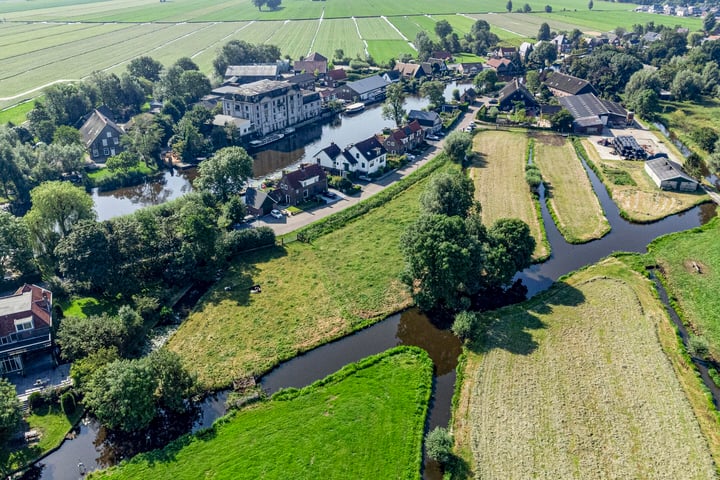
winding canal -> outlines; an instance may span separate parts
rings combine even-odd
[[[260,379],[261,387],[270,394],[284,387],[302,387],[330,374],[347,364],[398,345],[416,345],[428,351],[435,364],[433,391],[426,429],[447,425],[450,419],[451,403],[455,381],[455,369],[462,345],[449,331],[438,328],[431,320],[416,309],[410,309],[386,319],[352,335],[317,348],[280,365]],[[611,232],[601,239],[581,245],[572,245],[565,242],[547,210],[543,188],[540,192],[542,217],[552,251],[550,259],[542,264],[532,266],[517,275],[528,288],[528,295],[532,296],[546,289],[561,276],[588,264],[593,263],[615,251],[645,252],[647,244],[660,235],[691,229],[705,223],[715,216],[715,204],[705,204],[651,224],[633,224],[623,219],[602,183],[583,160],[583,165],[612,228]],[[56,451],[39,462],[41,467],[40,478],[63,480],[78,477],[77,464],[81,461],[89,470],[108,467],[117,461],[112,445],[107,442],[102,428],[91,421],[80,424],[75,439],[67,441]],[[194,430],[211,425],[214,420],[225,413],[224,399],[227,393],[221,392],[202,403],[202,417],[195,425]],[[423,475],[425,479],[438,480],[443,478],[436,464],[426,461]]]

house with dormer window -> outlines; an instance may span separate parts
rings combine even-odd
[[[48,290],[35,285],[26,284],[11,295],[0,297],[0,374],[23,371],[25,361],[31,354],[52,350],[52,293]]]
[[[327,175],[321,166],[316,164],[301,164],[299,169],[291,172],[285,172],[282,177],[278,185],[278,189],[273,194],[274,198],[279,198],[282,203],[289,205],[296,205],[308,200],[327,191],[328,187],[327,179]]]
[[[336,144],[332,143],[314,155],[317,165],[328,170],[333,173],[345,176],[351,173],[355,173],[361,175],[370,175],[376,173],[386,165],[387,151],[380,140],[375,136],[373,136],[356,144],[352,144],[341,150]]]
[[[79,130],[84,144],[89,154],[92,161],[96,163],[105,163],[107,159],[120,153],[124,150],[120,142],[121,137],[125,134],[123,129],[106,115],[102,113],[99,109],[95,109]]]

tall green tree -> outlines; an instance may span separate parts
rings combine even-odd
[[[382,117],[385,119],[394,121],[397,127],[401,125],[406,114],[406,110],[404,108],[404,104],[406,96],[401,83],[393,83],[386,88],[386,99],[382,107]]]
[[[183,412],[186,408],[185,399],[187,399],[195,384],[195,380],[188,372],[180,362],[180,357],[175,353],[163,348],[154,351],[145,359],[151,370],[157,386],[154,395],[157,405],[160,409],[177,413]]]
[[[78,145],[82,143],[80,131],[75,128],[70,126],[63,125],[58,127],[55,131],[53,135],[53,143],[64,145]]]
[[[474,183],[468,176],[461,172],[456,170],[444,173],[433,176],[430,182],[420,197],[420,201],[423,212],[429,214],[439,214],[449,216],[459,216],[463,218],[468,215],[472,207],[476,205],[474,198]]]
[[[539,41],[549,41],[551,37],[551,34],[549,25],[545,22],[543,22],[540,27],[538,32],[537,39]]]
[[[588,9],[591,10],[593,9],[594,5],[593,0],[589,0],[588,5]]]
[[[453,32],[453,28],[447,20],[440,20],[435,23],[434,30],[439,38],[443,38],[449,35]]]
[[[148,115],[140,115],[134,118],[133,125],[126,134],[121,137],[121,144],[129,151],[137,156],[147,165],[154,163],[160,160],[159,156],[162,136],[162,132],[159,126],[152,116]]]
[[[92,198],[81,188],[75,186],[68,182],[52,181],[54,182],[46,182],[35,188],[30,193],[32,206],[25,218],[35,242],[36,247],[42,252],[52,253],[61,238],[65,237],[80,220],[95,220],[95,215]]]
[[[506,4],[506,9],[508,13],[511,13],[512,11],[513,5],[511,0],[508,0]]]
[[[113,281],[114,274],[113,269],[113,257],[111,253],[110,234],[106,223],[101,223],[90,220],[79,221],[70,233],[60,240],[54,252],[57,258],[59,271],[65,278],[83,285],[90,291],[103,292]]]
[[[444,101],[444,92],[445,86],[443,82],[439,81],[426,81],[421,85],[420,90],[420,95],[428,99],[434,108],[438,108],[443,105]]]
[[[716,18],[714,14],[710,12],[707,12],[703,20],[703,30],[708,33],[713,32],[715,28],[717,23]]]
[[[143,78],[153,82],[158,80],[163,67],[162,63],[148,56],[141,56],[133,59],[129,62],[127,69],[132,76],[139,78]]]
[[[243,189],[248,178],[252,177],[252,159],[242,147],[227,147],[216,152],[214,156],[201,163],[198,168],[198,177],[194,186],[199,190],[208,192],[223,202],[227,201],[231,196],[239,193]]]
[[[12,437],[18,431],[22,417],[22,407],[18,398],[16,390],[14,385],[4,378],[0,378],[0,448],[4,448]]]
[[[10,213],[0,209],[0,274],[12,272],[19,272],[25,274],[33,272],[35,268],[33,260],[33,254],[29,230],[23,219],[16,217]]]
[[[470,133],[455,130],[448,135],[445,140],[443,150],[452,160],[459,163],[464,161],[466,155],[471,151],[472,143],[472,137]]]

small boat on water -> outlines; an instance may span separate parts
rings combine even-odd
[[[345,113],[350,114],[357,113],[363,111],[365,107],[365,104],[361,102],[357,102],[359,103],[354,103],[347,106],[345,110]]]
[[[287,135],[293,134],[296,130],[294,127],[288,127],[283,130],[284,134]]]
[[[285,136],[283,133],[274,133],[259,139],[250,141],[249,143],[251,147],[255,147],[255,148],[263,146],[281,139]]]

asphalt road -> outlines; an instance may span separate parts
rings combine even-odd
[[[337,196],[337,200],[323,206],[288,217],[277,219],[270,215],[266,215],[255,221],[254,226],[270,226],[277,236],[286,234],[303,227],[315,221],[338,212],[374,195],[413,172],[436,156],[443,149],[445,136],[437,141],[426,141],[431,146],[423,154],[417,157],[415,161],[396,171],[381,180],[361,184],[362,189],[360,195],[348,196],[331,189]],[[455,125],[455,129],[464,130],[473,119],[478,107],[471,107]]]

